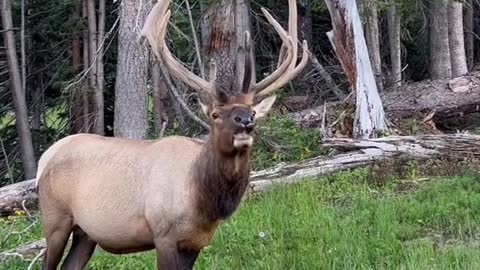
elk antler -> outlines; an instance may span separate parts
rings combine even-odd
[[[268,96],[283,86],[299,74],[305,66],[308,60],[308,49],[307,42],[303,40],[303,52],[302,59],[298,65],[296,65],[298,48],[297,31],[297,10],[295,0],[288,0],[289,10],[288,32],[284,30],[281,26],[266,9],[262,8],[262,11],[282,40],[282,46],[280,52],[278,65],[276,70],[271,74],[258,83],[250,87],[250,81],[252,65],[250,58],[251,54],[250,37],[248,32],[246,32],[245,46],[246,52],[246,66],[244,79],[242,89],[243,93],[251,92],[257,98],[262,98]],[[210,66],[210,81],[205,80],[191,72],[176,60],[166,45],[165,38],[167,26],[171,13],[168,9],[171,0],[159,0],[147,17],[142,33],[148,40],[156,56],[161,59],[171,73],[176,77],[188,85],[201,93],[207,94],[214,99],[218,99],[215,90],[216,68],[215,62],[212,60]]]
[[[307,63],[309,54],[307,42],[304,40],[302,45],[303,49],[302,61],[296,66],[298,48],[297,31],[297,9],[295,0],[288,0],[289,10],[288,34],[267,10],[263,8],[261,9],[267,19],[274,28],[282,40],[283,42],[280,52],[278,65],[276,70],[253,87],[252,91],[258,99],[270,95],[294,78],[303,70]]]
[[[167,27],[171,13],[169,9],[170,0],[159,0],[149,14],[145,22],[141,35],[147,38],[150,45],[155,54],[163,63],[172,74],[174,76],[194,89],[211,97],[215,97],[215,90],[216,68],[215,62],[212,60],[210,64],[210,82],[196,75],[183,66],[172,54],[169,50],[165,41],[165,38]]]

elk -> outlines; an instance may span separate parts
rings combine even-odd
[[[54,270],[59,265],[69,236],[73,234],[71,247],[61,269],[83,269],[91,257],[97,245],[109,253],[120,254],[139,252],[156,249],[158,269],[192,269],[202,248],[209,244],[220,224],[229,218],[238,207],[247,187],[250,173],[250,153],[253,141],[253,131],[258,120],[267,114],[275,100],[275,92],[299,74],[307,62],[309,51],[304,40],[302,58],[297,66],[297,14],[295,0],[289,0],[289,13],[288,32],[263,8],[264,14],[283,41],[277,69],[257,84],[252,83],[251,43],[249,34],[245,32],[245,44],[247,48],[244,77],[239,93],[226,96],[226,90],[215,88],[216,70],[215,62],[211,62],[209,81],[192,73],[174,58],[166,45],[165,36],[170,15],[169,0],[161,0],[154,6],[145,23],[142,34],[148,41],[154,53],[172,75],[197,91],[210,128],[209,137],[204,141],[179,136],[143,141],[86,134],[71,135],[55,143],[41,157],[37,174],[37,186],[47,247],[43,262],[43,269]]]

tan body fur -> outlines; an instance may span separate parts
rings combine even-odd
[[[180,240],[196,248],[200,248],[208,244],[218,224],[212,224],[211,228],[203,228],[202,220],[197,220],[193,205],[194,189],[191,167],[203,147],[203,143],[197,140],[181,137],[171,137],[154,141],[137,141],[115,138],[107,138],[94,135],[81,134],[67,137],[57,143],[60,147],[55,158],[40,168],[39,194],[41,198],[48,198],[48,202],[41,200],[44,217],[48,217],[50,211],[65,215],[71,216],[73,224],[77,225],[99,245],[106,250],[115,253],[126,253],[154,248],[152,231],[159,233],[178,234]],[[43,156],[49,156],[49,149]],[[105,179],[114,179],[114,181],[105,181]],[[57,150],[55,144],[52,150]]]

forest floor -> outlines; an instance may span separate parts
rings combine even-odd
[[[236,214],[217,233],[212,244],[203,251],[196,265],[196,269],[480,269],[480,174],[464,172],[459,176],[430,178],[418,175],[413,168],[406,178],[387,177],[381,181],[372,177],[368,169],[361,169],[288,186],[280,186],[270,191],[247,199]],[[149,252],[126,256],[112,256],[98,249],[87,269],[103,269],[130,270],[156,269],[154,253]],[[0,252],[42,238],[41,226],[38,222],[22,234],[12,235],[4,241],[10,231],[23,231],[32,221],[20,215],[0,222]],[[16,257],[0,263],[0,269],[18,270],[26,268],[30,264]]]

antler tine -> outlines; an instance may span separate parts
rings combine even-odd
[[[248,94],[250,90],[251,85],[253,64],[252,61],[252,48],[251,44],[250,33],[249,31],[245,31],[244,48],[244,59],[245,67],[243,77],[242,87],[241,89],[243,93]]]
[[[171,12],[168,8],[171,0],[159,0],[148,16],[142,30],[142,36],[145,36],[148,40],[154,53],[163,63],[171,73],[171,74],[197,91],[204,91],[212,95],[214,94],[214,82],[211,78],[215,79],[216,75],[210,77],[210,82],[207,81],[196,75],[183,66],[172,54],[169,50],[165,41],[166,32]]]
[[[286,48],[283,54],[281,52],[281,58],[279,58],[278,66],[276,70],[271,74],[258,83],[254,86],[252,91],[256,93],[261,91],[278,79],[291,65],[293,59],[293,44],[291,39],[286,32],[281,26],[265,8],[261,8],[262,12],[263,12],[267,19],[274,28],[282,40],[283,41],[282,48]],[[282,61],[285,54],[287,55],[285,61]]]
[[[293,60],[290,67],[288,68],[294,68],[296,63],[298,48],[298,41],[297,14],[298,16],[297,9],[296,0],[288,0],[289,10],[288,31],[288,33],[292,40],[293,44]]]
[[[303,69],[306,65],[308,61],[309,55],[308,45],[306,40],[304,40],[302,45],[303,49],[302,59],[300,63],[293,70],[289,70],[283,74],[280,78],[271,84],[263,90],[259,92],[257,92],[256,97],[264,97],[269,95],[280,88],[298,75]]]
[[[262,11],[265,15],[267,19],[279,35],[283,42],[279,57],[278,67],[272,74],[263,80],[254,87],[254,91],[257,97],[263,97],[268,95],[278,89],[298,75],[305,66],[308,60],[308,55],[309,53],[306,41],[303,42],[303,54],[302,59],[298,66],[296,66],[298,46],[297,29],[297,9],[295,0],[288,0],[289,8],[288,33],[285,31],[269,12],[262,8]]]

